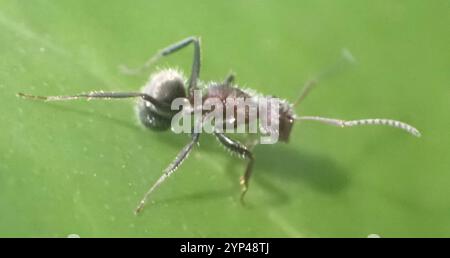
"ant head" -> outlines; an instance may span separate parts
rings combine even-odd
[[[282,142],[288,143],[292,127],[295,120],[295,116],[293,112],[292,105],[286,102],[282,103],[281,103],[280,107],[279,126],[279,140]]]
[[[137,111],[140,121],[148,128],[156,130],[166,130],[170,128],[172,118],[178,110],[170,110],[170,106],[173,100],[177,98],[185,98],[186,96],[184,76],[178,71],[173,69],[166,69],[157,72],[151,75],[148,83],[143,87],[142,92],[147,94],[164,104],[167,104],[168,109],[158,108],[148,101],[139,98],[137,105]]]

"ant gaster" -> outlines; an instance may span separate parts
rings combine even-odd
[[[171,102],[177,98],[184,98],[192,103],[195,90],[199,89],[199,76],[201,64],[201,57],[200,40],[196,37],[190,37],[164,48],[146,62],[141,68],[131,69],[121,66],[122,72],[130,74],[138,73],[148,67],[161,57],[171,54],[191,44],[194,46],[194,57],[190,76],[185,87],[185,79],[178,71],[171,69],[160,70],[151,76],[149,83],[144,86],[141,92],[113,92],[93,91],[88,93],[66,96],[36,96],[19,93],[18,96],[29,99],[34,99],[48,101],[60,101],[80,99],[108,99],[137,98],[137,112],[141,123],[152,130],[163,131],[168,130],[171,125],[171,120],[178,110],[171,110]],[[297,105],[306,97],[311,89],[317,84],[317,79],[307,81],[298,99],[292,105],[283,99],[279,114],[279,140],[287,143],[293,125],[296,120],[312,120],[340,127],[348,127],[360,125],[386,125],[402,129],[416,136],[420,136],[419,130],[405,123],[389,119],[378,119],[344,120],[312,116],[296,116],[293,109]],[[248,189],[248,185],[254,162],[254,157],[249,147],[221,132],[215,132],[214,134],[222,145],[232,152],[248,160],[244,175],[240,179],[241,190],[241,201]],[[134,212],[139,213],[143,208],[151,193],[173,173],[187,157],[199,140],[199,133],[193,130],[188,144],[184,146],[173,161],[163,172],[162,176],[156,181],[144,196]],[[238,88],[234,83],[234,77],[231,73],[223,82],[213,82],[206,84],[203,98],[214,97],[224,100],[229,96],[251,98],[253,93]],[[346,53],[348,58],[350,54]]]

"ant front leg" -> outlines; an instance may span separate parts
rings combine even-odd
[[[244,175],[240,177],[241,193],[241,197],[240,199],[243,204],[244,202],[244,197],[248,189],[248,185],[250,177],[252,173],[252,169],[254,161],[254,158],[252,153],[246,146],[235,140],[230,138],[222,133],[215,133],[215,135],[221,144],[223,144],[226,148],[244,158],[248,160],[247,166]]]
[[[189,96],[192,96],[193,91],[197,88],[197,83],[199,76],[201,63],[201,59],[200,38],[191,36],[181,41],[171,45],[161,50],[147,61],[144,65],[138,68],[131,69],[125,66],[120,67],[122,72],[126,74],[135,74],[140,73],[143,69],[147,68],[155,62],[162,57],[167,56],[191,44],[191,42],[194,46],[194,52],[192,68],[191,75],[189,80],[188,89]]]
[[[312,89],[317,86],[318,83],[325,78],[331,77],[340,71],[345,65],[350,64],[355,64],[356,62],[353,56],[350,51],[346,49],[342,49],[340,58],[333,64],[329,66],[324,69],[317,75],[309,80],[305,83],[301,92],[297,99],[294,101],[293,106],[298,106],[309,94]]]

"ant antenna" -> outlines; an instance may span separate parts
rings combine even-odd
[[[323,78],[331,77],[337,73],[341,68],[342,70],[343,65],[352,64],[356,64],[356,60],[347,48],[342,49],[340,58],[333,64],[324,69],[324,70],[305,83],[301,92],[299,96],[293,104],[294,107],[301,103],[306,97],[314,86],[316,86],[319,81],[325,79]]]
[[[401,129],[417,137],[422,136],[418,129],[408,124],[395,120],[379,118],[373,119],[348,120],[348,121],[344,120],[329,118],[314,116],[301,116],[294,119],[297,120],[306,120],[317,121],[322,123],[340,127],[348,127],[364,125],[384,125],[393,127]]]

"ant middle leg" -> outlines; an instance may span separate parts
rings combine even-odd
[[[252,169],[254,161],[253,153],[244,145],[238,141],[231,138],[222,133],[215,133],[215,135],[221,144],[223,144],[226,148],[244,158],[248,160],[247,166],[244,175],[240,177],[241,195],[240,199],[243,204],[245,195],[248,190],[248,186],[250,177],[252,173]]]
[[[136,68],[129,68],[125,66],[120,66],[121,71],[126,74],[135,74],[139,73],[146,68],[147,68],[155,62],[162,57],[167,56],[191,44],[194,44],[194,53],[192,67],[191,75],[189,80],[188,93],[191,94],[191,92],[197,88],[197,81],[199,77],[201,63],[201,59],[200,38],[192,36],[173,44],[159,51],[147,61],[145,62],[143,66]]]

